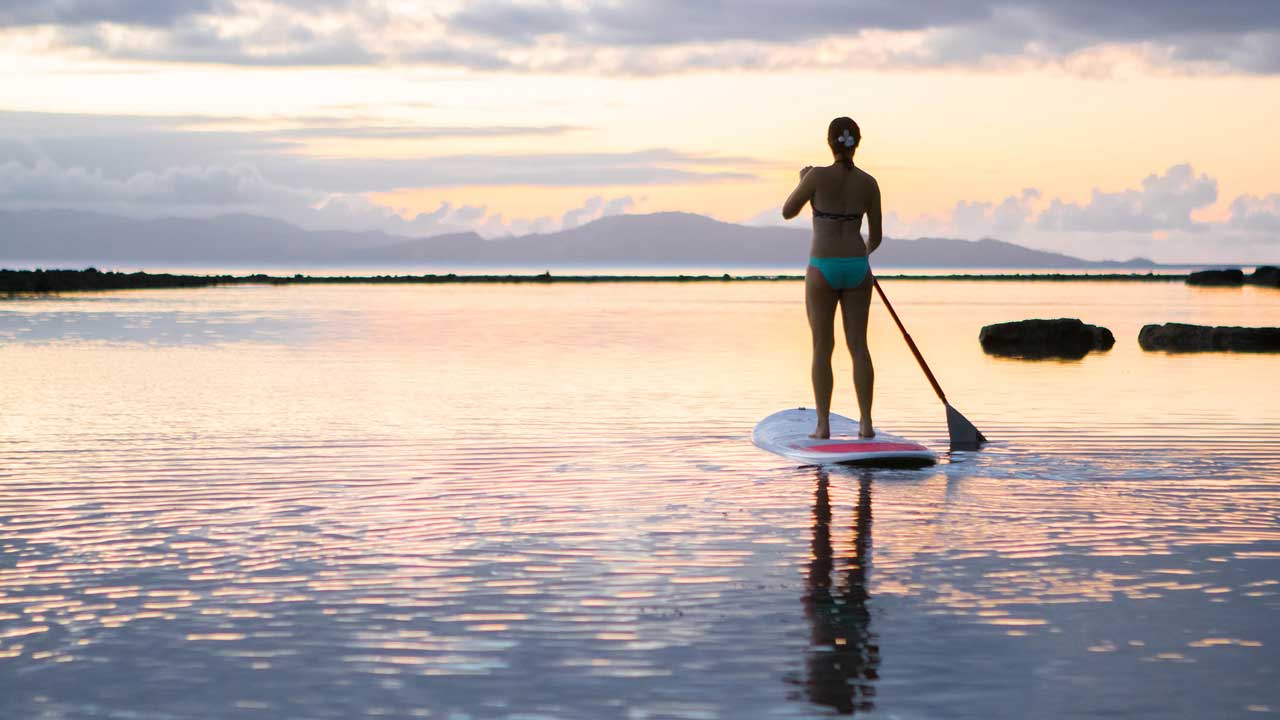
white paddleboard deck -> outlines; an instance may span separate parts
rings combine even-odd
[[[851,419],[834,413],[830,414],[831,438],[825,441],[808,437],[817,424],[816,410],[801,408],[777,412],[761,420],[753,430],[752,441],[756,446],[805,465],[820,465],[859,462],[901,462],[924,465],[936,462],[936,454],[924,446],[908,439],[878,430],[874,438],[864,439],[858,438],[859,424]]]

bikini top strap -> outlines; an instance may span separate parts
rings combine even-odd
[[[835,220],[840,221],[856,221],[861,220],[863,213],[830,213],[819,210],[816,206],[812,208],[813,210],[813,215],[818,218]]]

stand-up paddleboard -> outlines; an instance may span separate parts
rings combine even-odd
[[[761,420],[754,429],[751,440],[758,447],[806,465],[820,465],[840,463],[895,463],[925,465],[936,463],[936,455],[925,446],[901,437],[877,430],[876,438],[862,439],[858,438],[859,424],[851,419],[834,413],[830,414],[831,439],[823,440],[810,438],[817,421],[816,410],[800,408],[775,413]]]

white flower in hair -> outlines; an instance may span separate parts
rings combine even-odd
[[[855,138],[851,135],[848,129],[845,129],[842,135],[837,140],[837,142],[841,143],[847,147],[852,149],[856,142]]]

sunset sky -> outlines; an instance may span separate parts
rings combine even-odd
[[[992,237],[1092,258],[1259,262],[1280,260],[1280,5],[1271,0],[1104,2],[1100,0],[804,0],[738,3],[657,1],[412,3],[389,0],[63,0],[37,3],[0,0],[0,208],[67,207],[140,216],[260,213],[315,228],[379,229],[418,236],[472,228],[489,237],[572,226],[609,213],[684,210],[735,222],[782,223],[778,209],[803,165],[830,162],[824,131],[831,117],[848,114],[862,125],[864,139],[856,160],[881,181],[889,236]]]

